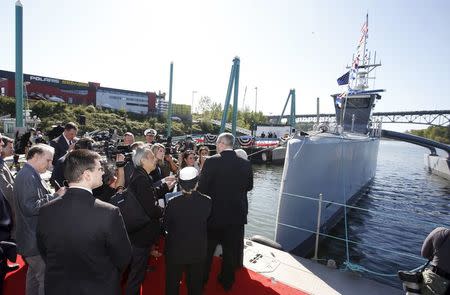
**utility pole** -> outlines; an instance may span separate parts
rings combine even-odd
[[[247,90],[247,86],[245,86],[244,94],[243,98],[242,107],[242,111],[244,111],[245,107],[245,99]]]
[[[170,65],[170,73],[169,92],[169,103],[168,107],[167,126],[167,137],[171,136],[172,117],[172,95],[173,77],[173,62],[171,62]]]
[[[257,97],[258,91],[257,93],[258,87],[255,87],[255,114],[257,111]]]
[[[23,80],[23,8],[21,2],[18,0],[15,5],[15,14],[16,34],[15,38],[16,46],[16,50],[15,54],[16,58],[15,81],[16,110],[16,125],[15,125],[17,129],[24,129],[23,112],[23,91],[24,87]]]

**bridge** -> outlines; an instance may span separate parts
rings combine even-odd
[[[250,135],[252,134],[251,130],[245,129],[240,127],[236,127],[236,131],[246,135]],[[221,121],[215,120],[211,120],[211,123],[218,126],[221,126]],[[232,130],[232,124],[230,123],[226,123],[225,126],[226,129],[231,130]]]
[[[392,112],[374,112],[372,116],[373,121],[379,121],[383,123],[397,123],[420,124],[434,126],[450,126],[450,110],[432,110],[430,111],[414,111]],[[296,115],[296,122],[316,122],[317,118],[317,114],[310,114],[306,115]],[[335,113],[331,114],[320,114],[319,122],[329,122],[331,123],[335,122]],[[266,116],[270,122],[275,122],[278,120],[279,116]],[[288,119],[288,115],[282,117]]]

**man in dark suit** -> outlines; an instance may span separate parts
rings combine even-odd
[[[96,294],[115,295],[121,294],[120,285],[120,276],[130,261],[131,253],[131,247],[120,211],[117,207],[94,198],[91,191],[102,184],[103,169],[100,163],[100,157],[97,153],[84,149],[71,152],[66,156],[64,174],[69,184],[69,188],[64,196],[56,199],[41,208],[37,228],[37,241],[39,250],[46,264],[45,277],[45,295],[59,294]]]
[[[74,140],[77,134],[78,128],[76,124],[72,122],[70,122],[65,125],[63,133],[59,136],[50,141],[50,144],[55,150],[54,156],[52,164],[55,165],[57,160],[66,154],[69,149],[73,148]]]
[[[53,166],[52,174],[49,180],[50,183],[53,187],[56,190],[63,186],[64,186],[64,179],[65,181],[64,172],[64,162],[65,158],[66,154],[59,158]],[[74,150],[83,149],[85,149],[92,150],[93,148],[94,141],[92,139],[88,138],[81,138],[81,139],[77,141],[74,145]]]
[[[247,221],[248,205],[247,196],[247,192],[253,188],[253,174],[250,162],[237,156],[233,150],[234,140],[234,136],[229,133],[223,133],[218,136],[216,143],[217,154],[207,159],[204,164],[200,178],[199,191],[211,197],[212,201],[212,208],[210,217],[208,221],[208,251],[205,271],[204,284],[208,280],[212,259],[215,249],[218,244],[222,244],[223,256],[221,271],[218,278],[219,282],[226,290],[230,290],[234,282],[234,274],[237,267],[238,267],[240,238],[242,239],[243,228]]]

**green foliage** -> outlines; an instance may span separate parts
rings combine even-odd
[[[450,144],[450,126],[431,126],[426,129],[416,130],[412,130],[408,132],[410,133],[419,136],[427,138],[441,143]]]
[[[146,114],[127,113],[123,110],[98,109],[92,105],[77,105],[44,101],[36,101],[28,100],[28,106],[32,111],[31,115],[36,115],[41,119],[41,123],[39,127],[48,132],[54,124],[63,124],[70,121],[76,122],[80,115],[86,116],[86,126],[80,126],[80,134],[90,131],[97,130],[117,129],[120,135],[128,131],[138,136],[143,134],[144,130],[148,128],[154,128],[160,134],[166,134],[166,118],[151,117]],[[15,118],[15,98],[7,97],[0,97],[0,115],[12,114],[10,115]],[[182,123],[172,122],[172,134],[176,136],[185,134],[189,132],[189,128]]]
[[[1,97],[0,98],[0,115],[4,115],[11,114],[11,117],[15,117],[15,98],[3,96]]]
[[[167,125],[167,118],[164,116],[157,117],[144,114],[128,113],[123,110],[99,109],[92,105],[77,105],[44,101],[38,101],[28,100],[28,106],[32,111],[32,115],[38,116],[41,120],[40,127],[45,131],[50,130],[51,126],[57,124],[63,124],[70,121],[76,122],[80,115],[86,116],[86,126],[80,126],[80,134],[89,131],[101,129],[109,129],[113,128],[118,130],[119,134],[129,131],[138,136],[143,134],[144,130],[148,128],[154,128],[160,134],[166,134]],[[192,124],[192,128],[186,121],[180,122],[172,122],[172,135],[175,136],[187,134],[192,132],[198,134],[206,133],[219,134],[220,126],[212,125],[211,120],[217,120],[221,121],[223,110],[222,104],[213,101],[208,97],[201,97],[199,104],[199,108],[200,114],[194,114],[194,119],[197,123]],[[250,129],[255,125],[262,124],[267,122],[262,112],[250,112],[248,108],[242,111],[238,111],[238,126],[243,128]],[[7,97],[0,97],[0,114],[4,115],[9,114],[14,117],[15,115],[15,98]],[[180,110],[190,115],[190,109],[184,105],[180,105]],[[230,122],[232,117],[232,107],[230,104],[228,115],[228,122]]]

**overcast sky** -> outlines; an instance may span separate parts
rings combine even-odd
[[[291,87],[296,89],[297,103],[297,114],[310,114],[316,112],[316,97],[321,97],[321,111],[329,113],[334,111],[330,94],[340,91],[335,79],[343,74],[355,51],[366,12],[370,13],[368,47],[384,65],[376,70],[375,88],[387,89],[374,111],[405,111],[450,109],[450,44],[449,21],[450,1],[390,1],[340,1],[264,0],[184,1],[166,0],[162,1],[140,0],[131,1],[97,0],[58,1],[54,0],[22,0],[24,11],[24,73],[84,82],[100,82],[102,86],[131,90],[168,92],[170,61],[174,62],[173,98],[175,103],[190,104],[193,94],[196,102],[202,96],[208,96],[219,102],[224,102],[233,58],[238,55],[241,60],[240,72],[239,107],[242,107],[246,87],[245,104],[253,111],[255,107],[255,87],[259,88],[257,110],[269,114],[280,114]],[[0,0],[0,69],[15,71],[15,0]],[[426,126],[384,125],[386,129],[402,130]]]

